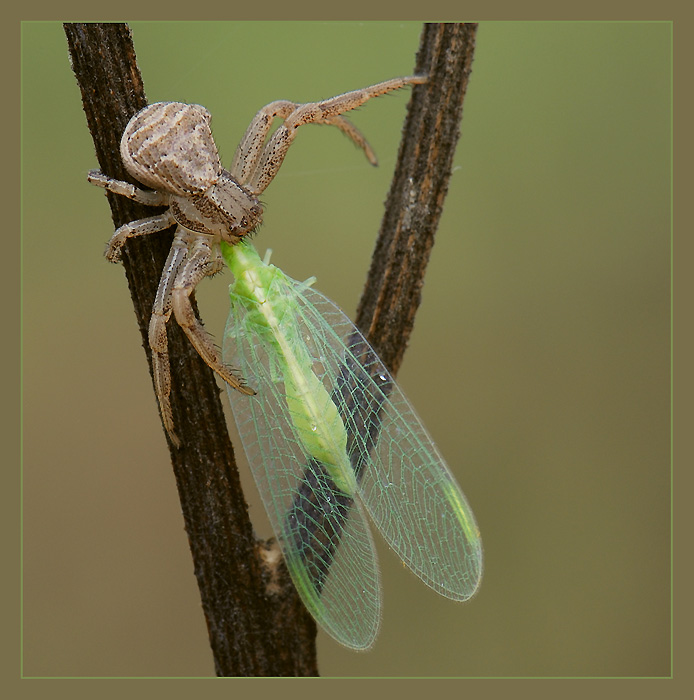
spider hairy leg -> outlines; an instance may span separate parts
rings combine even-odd
[[[338,116],[331,119],[329,123],[335,126],[353,141],[354,144],[364,152],[371,165],[378,166],[378,160],[373,150],[364,136],[351,121],[342,116]]]
[[[277,111],[277,116],[283,116],[284,122],[276,131],[258,154],[252,169],[248,166],[244,166],[244,172],[249,171],[247,185],[248,189],[256,195],[261,194],[275,177],[300,126],[313,123],[336,125],[365,151],[368,158],[370,148],[361,134],[351,123],[341,116],[345,112],[355,109],[371,99],[412,84],[421,84],[426,82],[426,76],[411,76],[393,79],[371,86],[342,94],[320,102],[296,104],[294,110],[287,114],[288,107],[285,102]]]
[[[116,262],[120,261],[122,254],[122,249],[126,241],[131,238],[158,232],[165,230],[175,224],[176,222],[171,212],[168,209],[166,212],[125,224],[117,229],[109,241],[105,253],[106,258],[111,262]]]
[[[216,258],[212,260],[212,250],[206,241],[196,240],[193,244],[189,256],[175,280],[171,294],[171,303],[177,323],[184,331],[194,347],[205,363],[227,383],[235,389],[246,395],[252,395],[256,392],[244,384],[243,379],[234,373],[232,369],[222,362],[211,335],[206,331],[196,316],[190,301],[190,295],[202,278],[219,270],[219,262]]]
[[[148,335],[150,347],[152,351],[152,370],[155,389],[160,407],[162,421],[171,441],[176,447],[180,447],[180,440],[176,434],[174,428],[173,414],[170,401],[171,377],[166,326],[171,310],[164,316],[155,310],[151,316]]]
[[[246,395],[254,395],[255,391],[244,384],[243,378],[235,374],[233,370],[222,362],[211,335],[207,332],[196,317],[190,302],[190,294],[193,288],[174,288],[172,296],[173,310],[177,321],[198,353],[208,366],[233,388]]]
[[[286,119],[299,104],[284,100],[278,100],[267,104],[258,111],[247,128],[235,152],[231,166],[230,171],[242,185],[246,183],[255,167],[272,124],[275,118]]]
[[[275,118],[286,119],[297,109],[305,105],[287,101],[275,101],[261,108],[252,121],[237,148],[230,171],[240,183],[247,183],[252,173],[256,169],[266,137]],[[349,120],[341,116],[336,116],[325,122],[316,122],[330,124],[337,127],[365,152],[366,157],[373,166],[377,165],[377,159],[372,149],[363,135]]]
[[[151,206],[164,206],[168,204],[169,194],[156,191],[143,190],[127,182],[108,177],[98,170],[93,170],[88,173],[87,179],[89,183],[125,197],[134,201]]]
[[[149,346],[152,352],[152,373],[155,391],[159,404],[163,424],[172,442],[176,447],[180,447],[180,441],[174,430],[173,415],[170,400],[171,376],[166,325],[172,313],[171,292],[177,271],[185,259],[187,252],[187,231],[179,226],[176,230],[175,236],[161,275],[151,315],[148,333]]]
[[[412,84],[424,84],[427,80],[426,76],[410,76],[391,79],[368,87],[344,93],[317,103],[308,103],[304,105],[307,115],[313,111],[312,107],[317,107],[322,118],[327,118],[339,115],[358,107],[371,99]],[[300,117],[298,123],[310,123],[314,120],[302,121]]]
[[[176,223],[171,213],[167,211],[162,214],[127,223],[116,230],[108,243],[105,255],[110,262],[117,262],[121,259],[122,247],[129,238],[162,231]],[[98,170],[93,170],[88,173],[87,179],[89,183],[142,204],[150,206],[164,206],[168,204],[169,195],[161,192],[143,190],[127,182],[108,177]]]

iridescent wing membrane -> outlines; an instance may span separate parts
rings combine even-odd
[[[238,369],[258,394],[248,397],[231,389],[228,393],[243,445],[271,522],[300,595],[314,617],[336,640],[353,649],[367,649],[374,643],[380,620],[380,582],[375,548],[364,510],[368,513],[383,537],[406,565],[435,591],[456,601],[471,598],[480,582],[482,566],[481,540],[471,509],[413,408],[362,334],[338,307],[308,284],[292,280],[275,267],[261,262],[250,245],[242,248],[255,254],[254,264],[273,271],[261,295],[277,312],[284,347],[293,348],[304,361],[304,371],[321,381],[344,426],[348,462],[354,475],[353,487],[346,486],[330,467],[318,460],[297,428],[298,422],[285,380],[286,364],[277,343],[257,317],[247,298],[230,287],[232,306],[224,338],[224,362]],[[224,257],[235,253],[228,247]]]

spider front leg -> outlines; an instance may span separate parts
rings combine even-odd
[[[247,128],[236,150],[231,164],[230,171],[240,184],[247,183],[254,169],[255,169],[268,133],[275,118],[285,119],[298,105],[292,102],[284,100],[278,100],[266,105],[259,110]]]
[[[170,402],[171,376],[166,325],[172,313],[172,288],[178,271],[186,258],[187,252],[187,232],[179,226],[176,232],[170,251],[163,269],[151,315],[148,334],[149,344],[152,351],[152,371],[155,389],[160,408],[163,423],[172,442],[176,447],[180,446],[180,439],[175,435],[173,416]]]
[[[267,135],[275,118],[287,119],[292,113],[304,105],[287,101],[275,101],[261,108],[252,120],[236,150],[230,171],[240,184],[246,184],[257,167]],[[377,160],[374,152],[361,132],[346,117],[338,116],[332,118],[328,123],[338,127],[345,134],[360,148],[365,152],[367,158],[372,165],[377,165]]]
[[[108,244],[105,255],[110,262],[118,262],[121,258],[123,246],[128,239],[137,236],[146,235],[164,230],[173,225],[175,221],[171,212],[168,210],[163,213],[128,223],[120,227],[115,231]],[[159,192],[142,190],[129,183],[108,177],[99,171],[94,170],[89,172],[87,179],[90,183],[148,206],[164,206],[168,204],[169,198],[168,194]]]
[[[162,214],[149,217],[128,223],[118,228],[114,233],[107,245],[105,253],[106,258],[111,262],[117,262],[121,260],[123,246],[128,239],[138,236],[146,235],[164,230],[175,224],[176,222],[172,214],[168,210]]]
[[[254,394],[253,390],[243,385],[243,380],[234,374],[231,369],[221,362],[212,339],[197,319],[190,303],[190,295],[202,278],[220,271],[220,262],[212,257],[212,248],[207,240],[199,238],[189,247],[190,233],[179,225],[162,274],[150,321],[148,338],[152,354],[153,377],[163,423],[174,446],[180,447],[180,440],[174,431],[174,422],[170,399],[171,385],[171,374],[166,326],[173,311],[177,321],[203,360],[229,384],[248,396]]]
[[[147,190],[143,190],[127,182],[108,177],[100,171],[93,170],[88,173],[87,178],[89,183],[143,204],[151,206],[165,206],[168,202],[168,195],[165,193]]]
[[[247,396],[255,394],[254,390],[244,385],[243,379],[222,362],[213,340],[197,318],[190,302],[190,296],[198,283],[205,277],[219,271],[221,263],[218,257],[213,255],[212,247],[208,240],[198,237],[192,245],[187,260],[177,275],[171,293],[171,303],[176,320],[206,364],[231,386]]]
[[[262,193],[276,175],[296,134],[298,127],[310,123],[335,125],[364,150],[373,165],[376,161],[375,156],[362,134],[341,114],[360,106],[371,99],[408,85],[426,83],[425,75],[391,79],[360,90],[353,91],[316,103],[297,104],[284,101],[272,103],[258,113],[243,138],[232,165],[232,174],[255,195]],[[282,117],[285,121],[275,132],[265,146],[259,150],[274,116]]]

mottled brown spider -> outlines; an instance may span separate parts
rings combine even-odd
[[[227,383],[241,392],[250,395],[254,393],[232,369],[223,364],[211,337],[197,319],[190,303],[190,295],[203,277],[215,274],[223,267],[219,242],[235,244],[260,224],[263,211],[258,197],[275,177],[299,127],[308,123],[335,125],[363,150],[371,163],[376,164],[375,155],[363,136],[353,124],[341,115],[373,98],[408,85],[427,82],[425,77],[414,76],[394,79],[315,103],[299,104],[287,101],[275,101],[262,108],[250,123],[236,151],[229,171],[223,168],[210,128],[210,114],[204,107],[175,102],[162,102],[146,106],[130,120],[122,136],[120,150],[125,167],[134,178],[153,190],[143,190],[128,183],[110,178],[99,171],[91,171],[88,176],[89,183],[147,205],[168,207],[164,213],[125,224],[115,231],[105,252],[110,262],[120,261],[123,246],[129,238],[159,232],[177,223],[174,240],[160,279],[149,328],[149,343],[152,350],[154,383],[164,425],[174,445],[181,444],[175,433],[169,396],[171,384],[166,325],[172,313],[204,361]],[[271,125],[277,116],[285,122],[267,139]]]

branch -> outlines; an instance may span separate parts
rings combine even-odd
[[[421,299],[421,289],[448,187],[456,145],[459,137],[463,103],[471,70],[477,24],[424,24],[414,73],[428,75],[428,83],[414,87],[407,115],[394,176],[366,284],[357,312],[357,324],[394,375],[400,367]]]
[[[275,572],[280,593],[267,597],[264,572],[244,499],[214,375],[193,348],[176,323],[170,323],[167,329],[172,370],[172,409],[183,447],[171,450],[171,458],[218,676],[317,675],[315,648],[315,624],[303,607],[284,566]],[[142,80],[137,66],[130,31],[126,24],[65,24],[74,73],[81,89],[84,108],[102,171],[115,178],[133,181],[124,169],[119,154],[120,137],[131,116],[146,104]],[[146,333],[161,271],[171,244],[173,230],[164,235],[146,236],[127,242],[123,262],[151,372],[151,354]],[[109,193],[115,226],[153,214],[151,209]]]
[[[256,542],[245,504],[214,376],[175,322],[167,326],[172,375],[171,404],[182,448],[169,448],[218,676],[316,675],[315,624],[302,605],[284,565],[270,573],[262,564],[266,544]],[[414,87],[393,182],[367,282],[358,313],[358,323],[394,373],[399,367],[411,332],[426,267],[447,188],[471,63],[476,25],[424,25],[415,72],[430,75],[428,84]],[[130,117],[147,103],[129,29],[125,24],[69,24],[64,24],[73,65],[101,171],[112,177],[133,182],[123,167],[119,153],[120,137]],[[164,234],[131,239],[125,246],[123,262],[151,372],[151,356],[147,334],[152,305],[173,234],[172,229]],[[153,214],[152,209],[108,193],[115,226]],[[267,585],[271,576],[274,593],[268,596]]]

